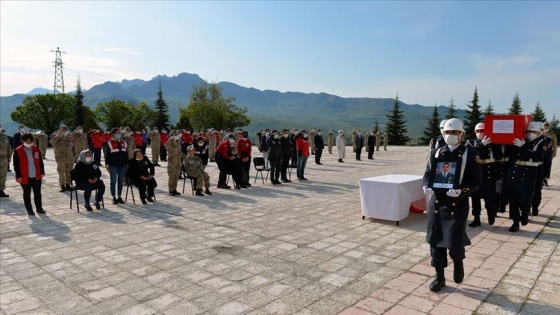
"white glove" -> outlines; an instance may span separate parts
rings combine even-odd
[[[485,136],[481,141],[482,145],[486,146],[487,145],[491,143],[491,138],[487,136]]]
[[[447,196],[455,198],[459,196],[461,194],[461,190],[459,189],[449,189],[446,194]]]
[[[519,147],[523,146],[525,143],[525,141],[517,138],[515,140],[514,138],[513,144]]]
[[[430,188],[426,186],[423,186],[423,190],[424,194],[429,196],[434,194],[434,191]]]

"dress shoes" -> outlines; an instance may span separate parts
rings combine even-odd
[[[96,201],[94,205],[95,205],[96,209],[99,210],[101,209],[101,206],[99,201]]]
[[[156,201],[151,197],[148,197],[147,200],[148,202],[152,202],[152,203]]]
[[[37,209],[37,211],[36,212],[40,214],[44,214],[47,212],[41,208],[42,209]]]
[[[474,220],[470,223],[467,225],[470,227],[474,227],[481,226],[480,216],[475,216]]]
[[[85,207],[87,211],[93,211],[93,209],[90,204],[85,204]]]
[[[529,211],[525,212],[526,211],[522,212],[520,221],[521,223],[521,225],[525,226],[527,225],[529,220],[528,216],[528,212]]]
[[[5,190],[0,190],[0,197],[5,198],[9,197],[10,196],[3,191]]]
[[[118,203],[121,204],[125,204],[125,201],[120,197],[118,197],[117,200]]]
[[[510,232],[515,232],[519,231],[520,227],[519,228],[519,224],[518,222],[514,222],[512,226],[509,229]]]

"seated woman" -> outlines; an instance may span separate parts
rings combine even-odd
[[[85,208],[89,211],[94,211],[90,205],[90,198],[93,190],[97,190],[95,198],[95,205],[96,209],[100,210],[100,201],[102,200],[105,190],[105,186],[101,178],[101,171],[99,165],[94,161],[92,152],[88,150],[84,150],[80,152],[78,161],[74,167],[74,174],[76,185],[78,189],[84,190]]]
[[[142,204],[147,204],[146,200],[150,202],[155,202],[154,198],[154,190],[157,185],[155,178],[154,179],[155,169],[153,163],[144,155],[140,149],[136,149],[134,152],[134,157],[128,161],[128,165],[127,178],[131,180],[134,185],[138,187]]]

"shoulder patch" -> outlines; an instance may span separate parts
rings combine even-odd
[[[544,152],[545,151],[548,149],[546,145],[544,145],[543,148]]]
[[[480,156],[477,155],[475,158],[476,162],[481,163],[481,159]]]

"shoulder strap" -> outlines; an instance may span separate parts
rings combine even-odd
[[[468,154],[467,154],[469,150],[468,151],[468,147],[465,147],[465,151],[463,155],[462,156],[462,165],[460,173],[459,185],[463,184],[462,183],[462,181],[465,170]]]

